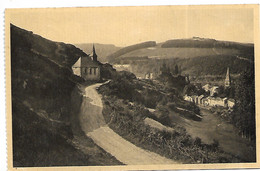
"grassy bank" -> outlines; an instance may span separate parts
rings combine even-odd
[[[16,134],[13,134],[13,161],[14,167],[50,166],[73,165],[84,165],[89,164],[88,157],[80,151],[76,149],[66,141],[71,138],[72,134],[71,131],[70,126],[63,123],[54,123],[49,120],[39,117],[38,114],[23,105],[23,104],[16,100],[13,100],[13,132]],[[22,113],[22,117],[18,116]]]

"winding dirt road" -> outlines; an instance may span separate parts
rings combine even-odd
[[[80,124],[82,129],[85,133],[88,136],[99,146],[106,151],[112,155],[118,160],[123,163],[129,165],[135,165],[156,164],[173,164],[178,162],[166,158],[159,155],[150,151],[144,150],[125,140],[106,125],[104,118],[102,114],[103,104],[102,105],[101,95],[98,94],[96,90],[103,83],[99,83],[86,87],[85,92],[85,97],[82,102],[80,116]]]

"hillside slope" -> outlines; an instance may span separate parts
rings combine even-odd
[[[101,151],[97,152],[102,159],[100,163],[93,159],[94,155],[91,156],[78,150],[70,143],[73,139],[71,116],[77,112],[71,106],[72,102],[71,95],[77,84],[83,82],[82,79],[72,74],[71,67],[78,58],[86,54],[79,49],[72,45],[51,41],[34,34],[30,32],[17,27],[11,24],[11,62],[12,110],[13,152],[13,163],[15,167],[30,166],[87,165],[91,165],[110,164],[104,162],[110,158]],[[95,144],[90,140],[86,140],[90,146],[95,147]],[[117,163],[116,160],[111,160],[111,163]]]
[[[130,51],[114,58],[113,61],[114,64],[129,64],[127,69],[135,74],[136,76],[144,78],[144,75],[148,72],[152,72],[155,76],[160,70],[161,66],[165,63],[172,73],[174,72],[175,66],[178,65],[180,74],[188,74],[193,77],[202,77],[203,81],[205,76],[212,76],[212,78],[217,76],[224,77],[228,66],[230,68],[231,74],[236,75],[240,74],[247,67],[251,67],[254,63],[254,44],[245,44],[234,42],[220,41],[212,39],[194,38],[191,39],[183,39],[169,40],[165,42],[160,43],[155,46],[151,47],[147,47]],[[207,78],[205,81],[209,81]],[[211,79],[210,81],[215,81]]]
[[[160,43],[155,46],[151,47],[147,47],[137,48],[122,54],[117,52],[114,53],[112,62],[117,63],[127,58],[134,57],[132,58],[140,57],[144,57],[161,59],[170,58],[189,58],[207,56],[225,55],[234,56],[239,56],[248,59],[253,60],[254,50],[254,44],[245,44],[234,42],[220,41],[213,39],[194,38],[190,39],[179,39],[169,40],[165,42]]]
[[[136,44],[129,46],[123,48],[119,50],[108,56],[107,55],[107,59],[109,62],[113,62],[114,61],[119,57],[123,55],[133,51],[136,50],[146,48],[152,47],[156,46],[156,42],[152,41],[148,41],[146,42],[141,43],[137,44]]]

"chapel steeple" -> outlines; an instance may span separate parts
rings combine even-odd
[[[225,80],[225,87],[230,87],[231,85],[231,80],[230,75],[229,68],[228,66]]]
[[[93,61],[97,62],[97,55],[95,51],[95,47],[93,43]]]

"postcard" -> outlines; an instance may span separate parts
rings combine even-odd
[[[259,37],[259,5],[191,5],[187,6],[151,6],[44,8],[6,9],[5,14],[6,86],[8,158],[8,170],[151,170],[259,168],[259,115],[258,111],[259,95]]]

